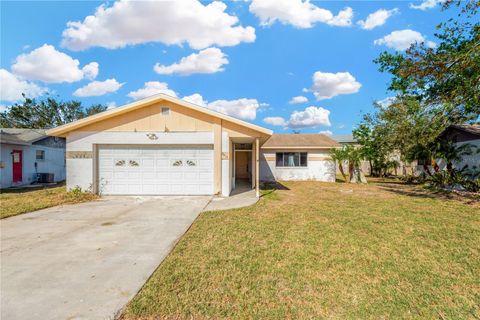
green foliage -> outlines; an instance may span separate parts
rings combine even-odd
[[[24,96],[25,100],[21,103],[16,103],[5,111],[0,113],[0,127],[27,128],[39,129],[42,128],[50,128],[62,125],[106,110],[106,106],[98,104],[84,109],[79,101],[59,101],[50,97],[40,101],[33,99],[29,99]]]
[[[370,161],[373,175],[380,175],[393,165],[389,158],[392,153],[398,152],[402,161],[409,162],[419,159],[438,157],[445,159],[447,163],[447,171],[452,172],[452,163],[468,153],[467,147],[462,150],[455,150],[444,141],[438,139],[441,133],[451,124],[477,121],[480,114],[480,26],[477,14],[480,1],[454,2],[460,9],[457,17],[439,25],[436,36],[439,41],[437,48],[430,48],[424,43],[414,44],[404,53],[393,53],[383,52],[375,61],[379,66],[379,70],[391,74],[391,80],[388,89],[395,92],[396,96],[392,100],[390,105],[375,104],[376,109],[374,113],[365,115],[358,127],[354,132],[354,136],[362,146],[363,157]],[[454,1],[446,1],[443,6],[445,10],[453,6]],[[424,170],[429,174],[427,165]]]
[[[388,89],[403,95],[413,96],[432,108],[436,109],[436,113],[441,114],[452,123],[459,123],[477,118],[480,113],[480,25],[477,14],[477,10],[480,5],[480,1],[471,0],[463,2],[458,2],[457,5],[464,5],[458,14],[458,19],[451,19],[447,22],[439,24],[437,28],[439,32],[434,35],[441,41],[436,48],[430,48],[424,43],[414,44],[404,53],[382,53],[375,61],[379,66],[380,71],[389,73],[392,78]],[[452,1],[448,1],[444,8],[450,8]]]

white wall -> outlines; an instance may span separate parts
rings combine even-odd
[[[61,148],[53,148],[40,145],[19,145],[1,144],[1,161],[5,162],[5,167],[0,169],[0,178],[1,188],[6,188],[12,186],[12,180],[13,176],[12,169],[12,157],[11,152],[14,150],[22,150],[22,184],[29,184],[35,180],[35,173],[53,173],[56,182],[65,180],[65,150]],[[45,150],[45,160],[36,160],[36,150]],[[37,164],[37,169],[35,169],[35,161]]]
[[[323,150],[262,150],[260,157],[260,180],[264,181],[283,180],[285,181],[290,180],[310,180],[331,182],[335,182],[335,172],[336,174],[335,162],[324,158],[329,158],[329,152]],[[277,152],[308,152],[307,167],[276,167],[275,158]],[[273,160],[265,160],[269,158]],[[325,160],[318,160],[322,158]]]
[[[222,154],[226,153],[227,155],[228,153],[228,158],[224,160],[222,155],[222,159],[221,163],[222,165],[221,182],[222,185],[221,190],[222,196],[229,196],[230,194],[231,189],[230,168],[230,161],[232,155],[230,153],[230,141],[228,132],[223,131],[225,132],[222,132]]]
[[[94,152],[94,144],[123,145],[196,145],[213,144],[213,132],[153,132],[157,138],[153,140],[148,137],[146,132],[73,132],[67,136],[67,151],[89,151]],[[86,190],[93,188],[95,176],[96,175],[94,166],[95,154],[92,158],[84,159],[67,159],[67,188],[70,189],[78,186]]]
[[[480,170],[480,153],[477,153],[478,150],[480,150],[480,139],[476,139],[478,140],[473,140],[469,141],[456,143],[457,147],[464,144],[468,144],[472,145],[472,149],[473,153],[470,155],[463,156],[462,160],[453,162],[454,168],[460,170],[466,165],[468,165],[468,168],[473,168],[475,165]],[[444,170],[447,164],[441,159],[436,159],[436,161],[440,169],[440,170]],[[424,172],[423,165],[417,165],[415,174],[420,175]],[[432,166],[429,166],[430,172],[434,172]]]

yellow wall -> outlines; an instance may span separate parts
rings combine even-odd
[[[136,131],[140,132],[161,131],[177,132],[184,131],[182,132],[207,131],[212,131],[213,127],[214,117],[205,114],[200,112],[182,107],[168,101],[164,101],[114,117],[82,127],[77,131],[124,131],[129,132]],[[161,114],[161,107],[166,107],[170,108],[170,114],[167,116]]]

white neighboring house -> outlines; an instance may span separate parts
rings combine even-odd
[[[0,188],[7,188],[13,186],[27,185],[37,181],[37,174],[53,174],[53,181],[56,182],[65,180],[65,139],[60,137],[51,137],[47,135],[43,129],[29,129],[7,128],[0,128],[0,146],[1,150],[0,159]]]
[[[464,155],[460,161],[453,162],[454,169],[460,170],[466,166],[471,169],[475,167],[480,170],[480,124],[457,124],[455,125],[451,125],[445,129],[443,133],[439,137],[439,139],[447,139],[454,142],[457,147],[468,143],[472,148],[472,155]],[[431,159],[419,159],[417,162],[417,173],[420,174],[423,172],[423,165],[427,164],[431,170]],[[446,165],[443,160],[437,158],[437,163],[442,171]]]

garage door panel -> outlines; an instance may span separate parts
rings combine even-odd
[[[170,147],[166,148],[149,146],[127,147],[108,146],[99,148],[99,177],[103,184],[102,191],[106,194],[173,194],[178,195],[213,194],[213,151],[211,147],[203,148],[192,148]]]

